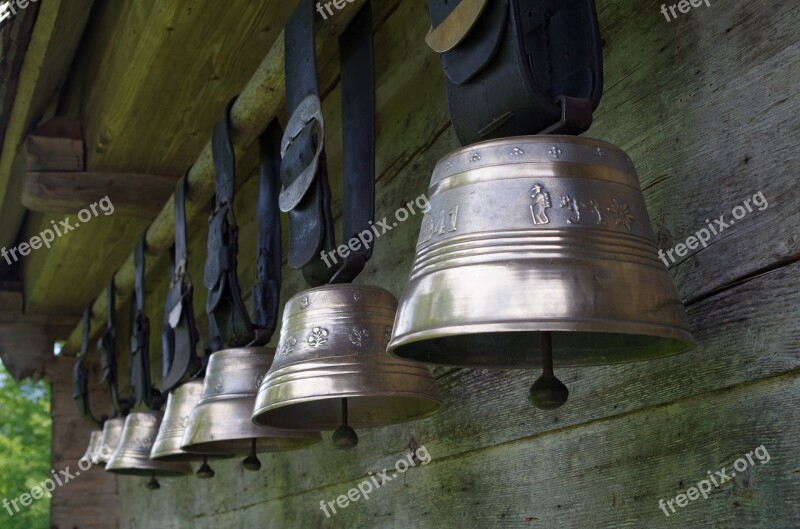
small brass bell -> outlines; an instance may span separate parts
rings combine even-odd
[[[95,464],[100,463],[98,461],[102,447],[102,431],[96,430],[91,432],[89,444],[86,451],[82,457],[81,460],[89,461]]]
[[[256,425],[250,419],[260,381],[272,362],[275,349],[258,347],[221,350],[211,355],[207,369],[201,398],[191,414],[180,447],[187,452],[198,452],[208,454],[226,454],[249,455],[243,464],[246,470],[259,470],[261,466],[256,454],[261,453],[305,448],[321,442],[320,432],[283,430]]]
[[[334,441],[339,448],[351,448],[358,442],[353,427],[360,428],[393,424],[431,415],[440,408],[441,400],[435,381],[426,367],[398,360],[387,355],[385,350],[391,333],[397,302],[391,293],[379,287],[346,284],[325,286],[305,291],[291,298],[284,309],[279,351],[273,364],[262,383],[253,414],[254,422],[281,428],[310,428],[322,430],[335,430]]]
[[[553,366],[582,366],[646,360],[685,352],[694,344],[680,297],[663,263],[658,259],[656,242],[633,164],[624,152],[610,143],[581,137],[540,135],[487,141],[451,152],[436,165],[429,191],[430,209],[424,217],[408,285],[399,307],[388,352],[397,357],[424,363],[480,368],[544,368],[544,375],[531,389],[529,397],[539,407],[552,410],[565,402],[568,392],[553,374]]]
[[[181,445],[191,414],[201,397],[203,388],[203,380],[191,380],[177,387],[169,394],[162,422],[151,453],[151,459],[156,461],[175,462],[203,462],[196,475],[203,480],[213,477],[214,473],[208,464],[209,454],[187,452],[181,449]],[[211,458],[216,459],[233,456],[233,454],[218,454],[213,454]]]
[[[118,474],[151,477],[151,483],[157,477],[175,477],[193,473],[191,467],[188,463],[163,462],[151,460],[150,456],[163,416],[160,411],[151,410],[143,412],[132,412],[126,419],[118,447],[110,458],[106,466],[106,470]]]
[[[125,418],[113,418],[105,421],[103,428],[101,439],[101,449],[97,458],[97,463],[105,465],[118,446],[124,428]]]

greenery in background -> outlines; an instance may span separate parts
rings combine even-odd
[[[0,361],[0,502],[5,498],[11,501],[23,493],[30,493],[31,488],[50,477],[50,447],[51,441],[50,388],[45,382],[33,383],[28,380],[16,384]],[[0,505],[0,526],[4,529],[48,529],[50,500],[46,497],[33,502],[30,507],[24,507],[17,502],[21,511],[10,516],[7,510]]]

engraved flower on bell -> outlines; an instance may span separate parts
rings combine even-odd
[[[282,346],[280,350],[280,354],[291,354],[294,350],[294,348],[297,342],[295,338],[290,336],[286,340]]]
[[[631,231],[631,227],[634,220],[633,216],[629,209],[628,205],[625,203],[620,204],[616,199],[613,198],[611,206],[607,210],[614,216],[615,226],[624,226],[629,231]]]
[[[311,347],[318,347],[328,342],[329,330],[319,327],[314,327],[311,333],[308,337],[307,341]]]
[[[354,327],[349,337],[351,342],[358,347],[361,347],[371,341],[370,333],[367,329],[363,328]]]

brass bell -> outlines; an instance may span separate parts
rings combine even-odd
[[[211,355],[206,372],[201,398],[189,417],[188,424],[180,446],[184,451],[211,454],[226,454],[249,455],[244,464],[246,470],[258,470],[260,466],[256,453],[298,449],[311,446],[321,441],[320,432],[283,430],[255,425],[250,418],[260,382],[272,362],[275,353],[273,348],[248,347],[222,350]]]
[[[118,447],[110,458],[105,469],[116,474],[139,476],[149,476],[153,478],[148,488],[157,488],[156,477],[175,477],[193,473],[191,467],[188,463],[182,463],[155,461],[150,459],[150,454],[163,417],[162,412],[153,410],[131,413],[127,416]]]
[[[551,410],[566,401],[567,389],[553,376],[553,366],[583,366],[645,360],[684,352],[693,346],[684,307],[665,267],[657,256],[657,246],[633,163],[622,150],[606,142],[581,137],[540,135],[487,141],[451,152],[438,163],[432,177],[429,193],[430,208],[423,219],[410,279],[398,311],[388,352],[400,358],[432,364],[482,368],[544,368],[545,376],[532,387],[530,399],[538,406]]]
[[[390,357],[386,352],[398,301],[389,291],[373,286],[344,284],[324,286],[305,291],[291,298],[284,309],[278,355],[262,383],[253,414],[254,422],[281,428],[310,428],[322,430],[335,430],[334,441],[339,448],[350,448],[358,442],[352,427],[358,428],[393,424],[434,414],[440,407],[441,399],[435,381],[427,368]]]
[[[175,462],[203,462],[197,473],[198,478],[205,479],[213,477],[214,473],[208,465],[208,458],[217,459],[230,456],[234,454],[207,454],[187,452],[181,449],[181,444],[192,412],[200,400],[203,388],[203,380],[191,380],[177,387],[169,394],[162,422],[151,452],[151,459],[158,461]]]
[[[99,464],[99,458],[102,447],[102,431],[96,430],[91,432],[89,444],[85,453],[80,459],[91,462],[95,464]]]
[[[101,439],[101,448],[98,455],[96,463],[105,465],[118,446],[121,437],[125,422],[125,418],[113,418],[105,421],[103,428]]]

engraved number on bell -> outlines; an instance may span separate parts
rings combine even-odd
[[[430,214],[425,215],[422,223],[421,238],[418,245],[428,242],[435,236],[441,236],[447,233],[456,232],[458,229],[457,225],[458,221],[458,212],[459,206],[456,206],[448,212],[440,211],[437,218]]]

